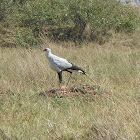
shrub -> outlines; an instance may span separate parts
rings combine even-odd
[[[116,0],[73,0],[69,1],[63,0],[39,0],[29,1],[25,0],[23,4],[19,4],[19,0],[15,0],[18,1],[13,5],[17,7],[12,9],[14,14],[8,17],[7,19],[15,23],[15,32],[18,33],[16,36],[18,38],[17,40],[21,39],[20,43],[21,42],[26,42],[21,44],[37,44],[36,40],[40,39],[40,34],[47,34],[51,38],[55,40],[63,40],[61,41],[71,40],[75,41],[77,40],[82,41],[85,39],[84,34],[87,25],[90,25],[90,29],[89,40],[93,41],[97,41],[102,40],[103,36],[108,35],[109,30],[113,30],[116,32],[125,32],[130,33],[136,30],[138,21],[138,17],[134,11],[131,7],[125,6]],[[19,33],[17,31],[21,28],[19,32],[21,33],[21,30],[27,30],[19,37]],[[26,35],[32,35],[27,39]],[[33,38],[31,42],[31,37]]]
[[[11,0],[1,0],[0,3],[0,21],[3,21],[11,12],[13,4],[13,1]]]
[[[16,44],[20,46],[29,47],[35,46],[41,42],[41,39],[39,38],[35,38],[33,33],[31,29],[27,28],[29,29],[24,28],[20,29],[21,28],[17,28],[15,31],[14,35],[15,35],[16,40]]]

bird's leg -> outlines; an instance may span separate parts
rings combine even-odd
[[[68,86],[72,73],[72,72],[67,70],[70,74],[68,81],[66,86]]]
[[[59,81],[59,87],[61,90],[62,85],[62,81]]]
[[[62,77],[62,71],[58,73],[59,81],[59,86],[61,90]]]

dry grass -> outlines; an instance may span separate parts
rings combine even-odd
[[[136,140],[140,139],[140,63],[140,48],[134,48],[132,43],[136,42],[138,47],[140,43],[128,38],[130,37],[122,36],[121,38],[114,36],[114,38],[107,44],[103,46],[99,46],[95,44],[90,44],[86,45],[81,48],[68,47],[57,44],[49,43],[54,54],[64,57],[85,69],[89,73],[89,78],[78,73],[74,73],[69,86],[73,86],[82,83],[93,85],[98,84],[110,93],[109,97],[102,94],[91,98],[90,95],[80,96],[71,99],[63,98],[46,98],[43,96],[39,96],[40,92],[50,89],[53,87],[57,87],[58,83],[57,74],[50,69],[44,53],[42,49],[47,46],[48,42],[47,40],[42,48],[34,49],[12,48],[0,49],[0,125],[0,138],[4,140],[4,137],[15,139],[30,139],[34,140],[57,139],[77,139],[114,140],[114,139],[118,140],[131,139]],[[67,81],[68,75],[64,72],[64,81]],[[96,76],[96,83],[92,80]],[[83,102],[85,98],[89,102]]]

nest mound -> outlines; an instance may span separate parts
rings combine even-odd
[[[0,96],[5,95],[9,94],[8,93],[8,91],[4,90],[6,89],[0,88]]]
[[[56,98],[54,97],[63,98],[69,98],[77,96],[81,96],[89,94],[94,96],[99,95],[100,95],[104,94],[109,95],[106,91],[99,86],[97,85],[92,85],[80,84],[81,85],[70,87],[62,86],[61,88],[51,89],[40,93],[40,95],[45,95],[43,96],[49,97]]]
[[[15,92],[14,92],[9,89],[10,90],[3,88],[0,87],[0,99],[4,98],[2,97],[7,97],[5,98],[9,97],[10,97],[10,96],[15,94]]]

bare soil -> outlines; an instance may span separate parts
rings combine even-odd
[[[78,85],[71,87],[62,86],[61,88],[55,88],[48,90],[45,91],[40,93],[40,95],[45,95],[43,96],[55,98],[57,97],[60,98],[69,98],[77,96],[90,95],[96,96],[104,94],[108,96],[110,94],[107,92],[99,86],[97,85],[91,85],[81,84],[79,85]]]

